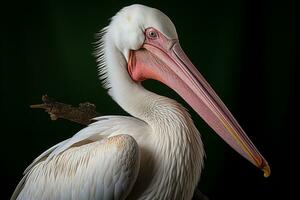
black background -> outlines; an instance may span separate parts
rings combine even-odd
[[[270,199],[281,197],[288,200],[292,195],[292,184],[289,179],[294,177],[297,170],[295,164],[299,156],[292,157],[291,153],[299,151],[293,143],[300,129],[291,129],[297,125],[299,117],[292,117],[298,110],[296,95],[300,91],[296,86],[296,66],[299,66],[299,37],[297,16],[299,11],[295,1],[254,1],[250,0],[240,1],[235,0],[219,1],[111,1],[85,1],[81,3],[72,1],[28,1],[1,4],[1,75],[1,181],[6,186],[1,188],[1,199],[8,199],[22,176],[22,172],[31,161],[47,148],[76,133],[82,126],[66,121],[60,120],[56,122],[50,121],[48,115],[40,111],[30,109],[28,105],[41,102],[41,95],[46,93],[64,102],[74,104],[87,101],[95,103],[98,111],[104,114],[126,114],[111,99],[106,93],[97,77],[97,70],[95,59],[92,55],[93,50],[94,34],[108,24],[108,19],[123,7],[135,3],[140,3],[159,9],[169,16],[176,26],[183,49],[227,105],[254,143],[269,162],[273,173],[268,179],[264,178],[262,173],[230,148],[170,89],[154,81],[147,81],[144,86],[151,90],[178,100],[188,108],[202,136],[207,156],[205,166],[199,186],[200,190],[212,199]]]

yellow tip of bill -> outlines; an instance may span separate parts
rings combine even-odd
[[[271,171],[269,165],[268,164],[264,166],[263,166],[262,170],[264,173],[264,177],[266,178],[270,176]]]

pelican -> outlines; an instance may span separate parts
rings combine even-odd
[[[131,5],[120,10],[111,20],[108,26],[101,31],[98,46],[95,53],[104,85],[110,95],[130,116],[104,116],[96,118],[94,123],[81,130],[71,138],[59,143],[47,150],[34,160],[32,164],[25,170],[23,178],[15,189],[12,199],[99,199],[103,200],[118,199],[191,199],[200,177],[204,158],[204,150],[200,135],[189,114],[185,108],[175,101],[147,90],[140,84],[147,79],[154,79],[166,85],[180,95],[207,124],[236,151],[253,164],[263,170],[265,176],[270,175],[270,168],[265,159],[259,152],[221,100],[181,49],[175,27],[171,20],[163,13],[156,9],[141,5]]]

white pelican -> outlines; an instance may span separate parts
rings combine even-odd
[[[199,180],[203,163],[204,151],[200,135],[186,109],[172,99],[152,93],[144,88],[140,83],[146,79],[155,79],[165,84],[174,90],[208,123],[210,127],[234,149],[253,164],[264,171],[265,176],[269,175],[270,169],[266,161],[246,135],[235,119],[211,87],[193,65],[180,47],[175,27],[169,18],[159,10],[141,5],[133,5],[121,9],[112,19],[109,25],[101,31],[101,37],[96,53],[105,87],[113,99],[126,111],[132,116],[107,116],[96,118],[97,121],[80,131],[72,137],[54,146],[43,153],[25,170],[24,175],[13,195],[12,199],[131,199],[191,199],[195,188]]]

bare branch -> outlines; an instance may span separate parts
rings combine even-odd
[[[43,109],[50,115],[51,120],[57,120],[58,118],[62,118],[71,121],[75,122],[80,124],[87,125],[91,123],[91,119],[101,115],[96,110],[96,106],[93,104],[88,102],[82,103],[80,103],[78,107],[74,107],[70,105],[64,103],[58,102],[54,99],[46,95],[43,95],[42,98],[43,104],[38,104],[29,106],[32,108],[36,108]]]

